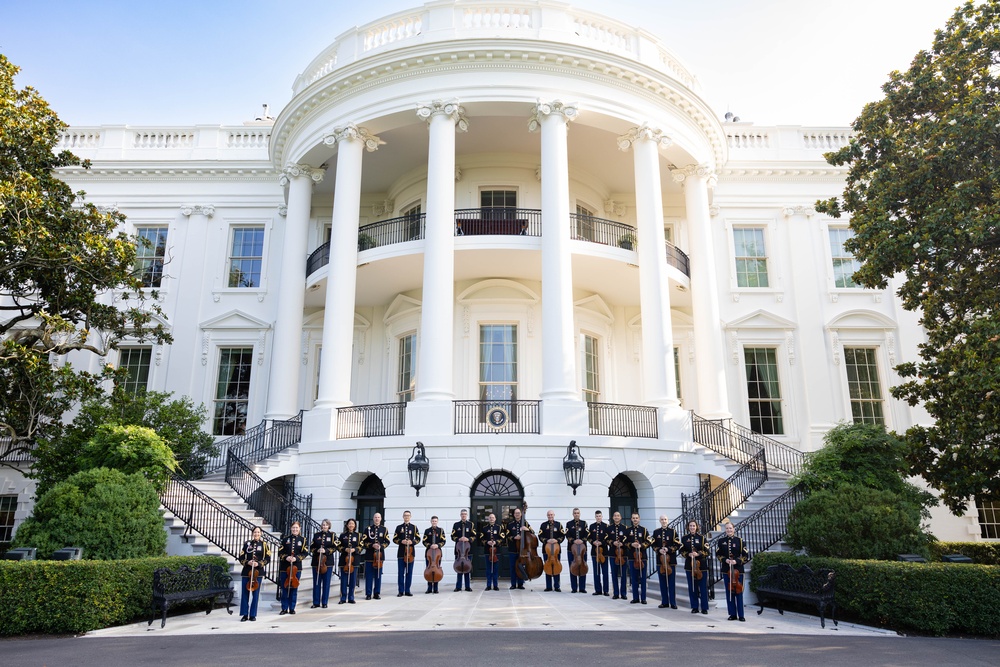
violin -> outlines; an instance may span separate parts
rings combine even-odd
[[[633,562],[637,572],[643,572],[643,551],[641,546],[639,547],[633,547]]]
[[[546,556],[543,567],[543,570],[546,575],[553,576],[559,575],[562,570],[562,565],[560,561],[561,548],[559,542],[546,542],[544,549]]]
[[[300,586],[299,569],[293,562],[289,566],[284,588],[289,589],[296,589]]]
[[[442,556],[440,548],[434,549],[427,549],[427,566],[424,572],[424,579],[430,583],[439,583],[443,578],[443,571],[441,567],[441,562]],[[437,545],[437,534],[432,532],[432,545]]]
[[[494,544],[489,546],[489,561],[495,563],[499,561],[499,556],[496,544]]]
[[[743,593],[744,587],[739,571],[735,569],[735,566],[731,565],[730,568],[730,590],[733,595],[739,595]]]
[[[326,551],[319,553],[318,566],[318,575],[323,576],[328,572],[328,567],[326,557]]]
[[[573,558],[570,568],[571,575],[579,577],[587,575],[589,570],[586,560],[586,543],[572,544],[571,551]]]
[[[348,539],[344,551],[344,555],[341,561],[342,570],[348,572],[352,571],[355,567],[355,553],[349,550],[352,546],[349,534]]]
[[[382,568],[384,559],[382,547],[380,543],[375,549],[372,558],[372,564],[374,568],[378,569]]]
[[[673,571],[670,562],[669,549],[664,548],[658,552],[659,554],[659,573],[668,576],[672,574]]]
[[[414,551],[412,543],[405,545],[403,559],[405,564],[409,564],[414,562]],[[404,531],[403,533],[404,539],[408,539],[412,542],[414,536],[407,537],[404,527]]]
[[[463,574],[471,572],[472,568],[472,563],[470,557],[471,543],[467,541],[463,541],[459,540],[456,545],[455,552],[455,561],[453,567],[456,573]],[[466,537],[465,531],[465,527],[463,524],[461,537]]]
[[[249,592],[253,592],[259,589],[260,585],[260,581],[256,573],[256,565],[252,565],[250,575],[246,585],[246,590]]]
[[[700,581],[703,576],[700,563],[700,559],[695,548],[695,541],[692,537],[691,542],[692,551],[695,555],[693,559],[692,568],[692,576],[695,581]]]
[[[599,546],[595,546],[596,554],[596,560],[598,565],[602,565],[606,562],[607,558],[605,551],[606,542],[604,541],[605,537],[598,532],[598,541],[603,543]]]

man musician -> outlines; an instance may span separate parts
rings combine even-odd
[[[592,548],[592,557],[595,591],[593,595],[610,596],[609,579],[609,525],[603,521],[603,514],[599,509],[595,514],[595,522],[588,527],[588,538]]]
[[[572,593],[586,593],[586,575],[578,576],[574,576],[571,571],[573,560],[572,546],[581,544],[586,545],[589,534],[589,529],[586,523],[580,519],[581,513],[580,508],[574,508],[572,512],[573,516],[573,520],[567,523],[564,529],[564,533],[566,540],[566,554],[569,567]],[[584,547],[584,563],[586,560],[586,547]]]
[[[332,523],[326,518],[321,522],[321,530],[315,533],[311,542],[310,550],[312,554],[311,565],[313,573],[313,595],[311,608],[327,608],[328,604],[330,584],[334,568],[334,551],[339,545],[336,535],[331,531]],[[327,569],[323,575],[319,573],[321,559]]]
[[[633,595],[632,604],[647,604],[646,594],[647,588],[647,549],[652,543],[652,539],[647,529],[640,525],[640,515],[634,511],[631,516],[632,526],[626,530],[625,539],[631,577],[631,583]]]
[[[750,558],[744,542],[741,538],[735,535],[735,528],[732,522],[727,519],[725,523],[725,535],[717,542],[716,557],[721,567],[727,595],[727,603],[729,615],[728,621],[734,620],[745,621],[744,612],[742,587],[744,576],[744,565]],[[739,585],[737,593],[732,586],[733,580]]]
[[[653,531],[653,546],[657,554],[657,567],[661,598],[661,603],[658,608],[666,608],[677,609],[676,600],[676,576],[677,552],[681,545],[675,530],[668,527],[668,519],[666,515],[660,515],[659,520],[661,527]],[[661,559],[665,559],[665,563],[670,567],[670,574],[668,575],[661,571],[660,564]]]
[[[446,542],[446,537],[443,529],[438,526],[438,516],[431,516],[431,526],[424,531],[422,543],[426,547],[425,558],[425,564],[429,566],[431,557],[436,549],[440,553],[441,548]],[[426,594],[438,594],[438,582],[432,582],[428,581],[428,586]]]
[[[612,599],[627,599],[627,583],[628,563],[625,557],[625,535],[627,528],[622,522],[620,512],[615,511],[612,517],[612,522],[609,528],[609,557],[612,561],[610,569],[614,595]],[[621,563],[616,562],[619,558],[619,551],[621,556]]]
[[[376,601],[380,599],[382,572],[385,561],[385,549],[390,543],[387,528],[381,524],[382,518],[381,513],[375,513],[373,517],[373,523],[365,529],[362,538],[362,547],[364,548],[366,600],[371,600],[373,596]],[[376,554],[380,556],[380,565],[376,568],[374,563]]]
[[[479,535],[479,543],[483,545],[486,564],[486,590],[498,591],[499,559],[502,547],[506,537],[506,533],[502,525],[497,523],[495,513],[489,513],[488,521],[482,528]]]
[[[557,545],[563,540],[565,535],[562,527],[560,523],[554,519],[554,511],[550,510],[547,513],[547,521],[540,525],[538,532],[539,541],[544,551],[545,545],[550,544]],[[545,577],[546,585],[545,592],[549,592],[553,591],[553,583],[555,592],[561,592],[560,585],[560,574],[550,575],[546,573]],[[542,558],[547,561],[547,556]]]
[[[523,519],[521,509],[515,509],[513,519],[506,526],[506,535],[508,547],[508,555],[510,566],[510,589],[524,589],[524,580],[518,576],[516,565],[519,554],[521,543],[523,533],[534,533],[527,521]]]
[[[411,513],[406,510],[403,514],[403,523],[398,525],[395,529],[392,541],[399,546],[397,552],[398,574],[398,597],[411,596],[411,588],[413,568],[413,563],[415,559],[415,546],[418,541],[418,529],[410,523]]]
[[[468,555],[471,560],[471,548],[476,536],[475,528],[472,522],[468,518],[468,511],[463,509],[460,514],[461,520],[454,523],[451,535],[452,540],[455,544],[456,548],[455,556],[458,557],[458,548],[460,543],[468,543],[469,548]],[[465,591],[472,592],[470,577],[470,572],[464,573],[457,573],[455,592],[461,591],[463,582]]]

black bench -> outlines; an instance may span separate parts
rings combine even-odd
[[[176,570],[161,568],[155,570],[153,576],[153,594],[152,603],[153,615],[147,625],[151,625],[155,619],[158,611],[162,613],[161,628],[165,626],[168,608],[180,602],[208,599],[210,604],[206,613],[210,613],[217,599],[224,597],[227,613],[234,614],[230,608],[234,594],[233,582],[229,572],[220,565],[203,564],[193,569],[187,566],[182,566]]]
[[[758,615],[762,614],[764,601],[771,600],[776,602],[779,613],[783,615],[781,600],[815,604],[820,612],[821,627],[825,628],[825,611],[829,605],[831,620],[837,625],[835,617],[836,605],[834,597],[835,587],[835,572],[829,569],[811,570],[807,565],[796,569],[787,564],[776,564],[768,567],[766,571],[756,582],[756,594],[759,606]]]

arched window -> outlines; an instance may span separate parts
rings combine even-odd
[[[491,513],[495,514],[498,523],[505,524],[512,519],[513,509],[521,509],[524,501],[524,491],[519,481],[509,473],[502,471],[487,471],[475,480],[470,491],[470,518],[478,528],[488,522],[488,517]],[[477,576],[485,571],[485,561],[480,549],[478,553],[474,553],[473,562],[473,574]],[[507,576],[509,572],[508,558],[500,558],[500,576]]]
[[[383,524],[385,517],[384,503],[386,493],[384,485],[380,478],[376,474],[371,474],[362,482],[357,493],[354,497],[357,502],[358,529],[362,530],[373,523],[374,514],[379,512],[383,517]]]
[[[610,521],[615,511],[620,512],[624,524],[630,525],[630,518],[632,513],[638,511],[638,495],[635,485],[626,474],[620,472],[612,481],[609,487],[610,511],[608,517]]]

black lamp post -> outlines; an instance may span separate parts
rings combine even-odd
[[[563,460],[563,468],[567,485],[572,487],[574,496],[576,494],[577,488],[582,485],[584,470],[585,472],[585,459],[581,456],[575,441],[570,442],[567,448],[567,453]]]
[[[419,496],[420,489],[425,486],[427,477],[429,470],[429,461],[426,456],[424,446],[421,442],[417,442],[412,455],[408,461],[408,469],[410,481],[410,485],[416,490],[416,495]]]

